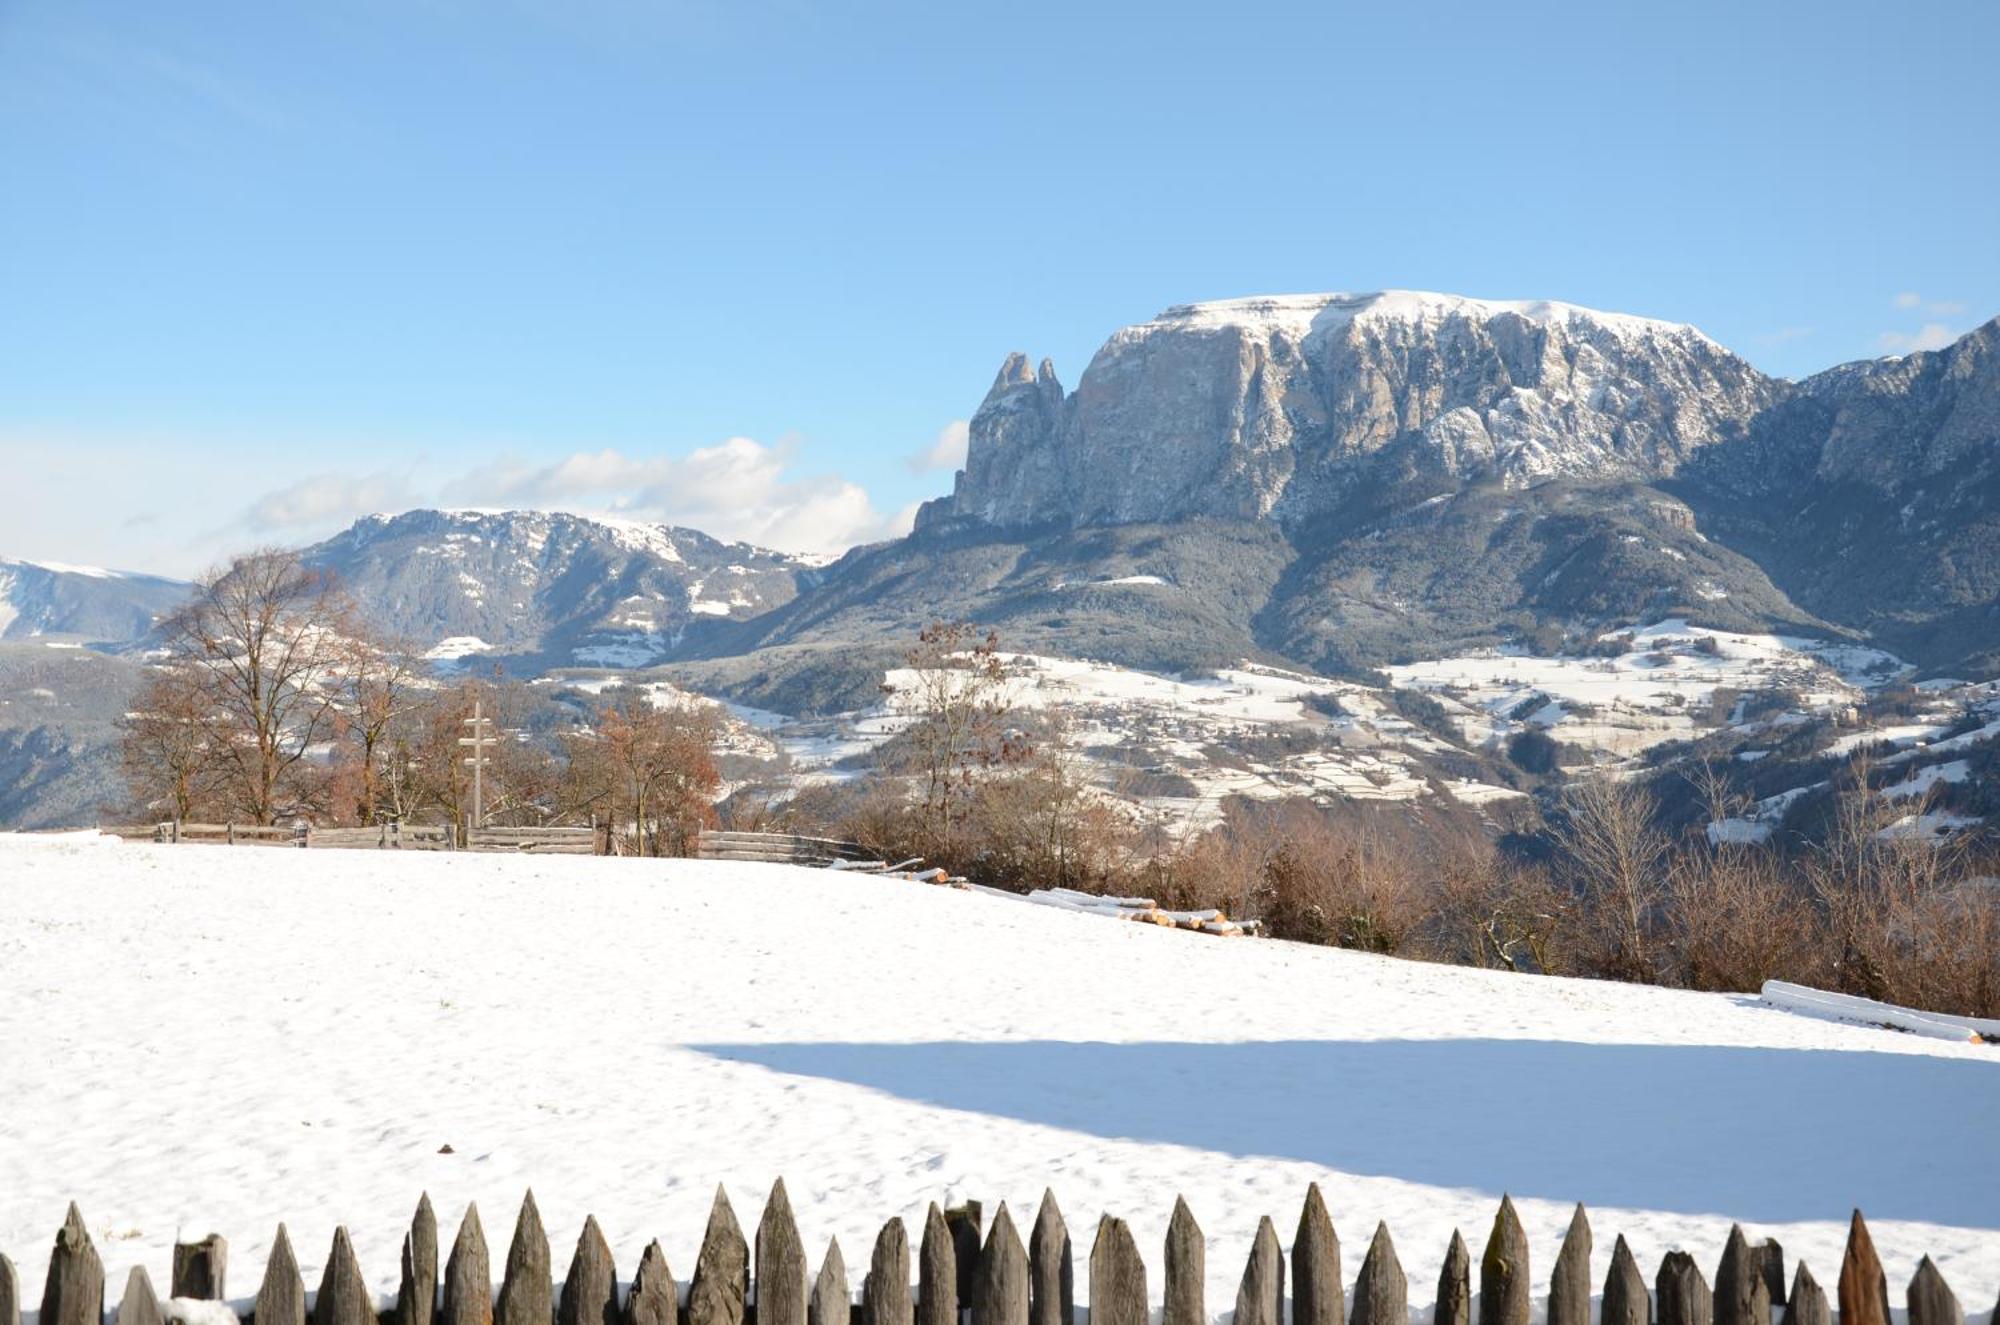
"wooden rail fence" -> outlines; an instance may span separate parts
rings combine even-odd
[[[458,837],[451,825],[416,825],[391,822],[369,827],[317,827],[303,823],[286,826],[267,826],[229,823],[219,824],[169,821],[143,828],[108,828],[100,830],[124,837],[148,837],[155,842],[183,844],[258,845],[305,848],[453,850]]]
[[[752,1243],[746,1239],[725,1193],[717,1191],[684,1304],[659,1242],[648,1245],[623,1295],[612,1252],[594,1216],[587,1218],[560,1288],[553,1279],[551,1249],[531,1191],[520,1208],[496,1301],[489,1252],[476,1207],[468,1207],[439,1279],[437,1220],[426,1195],[404,1240],[396,1306],[379,1318],[346,1229],[337,1227],[309,1319],[316,1325],[1075,1325],[1073,1243],[1053,1193],[1046,1193],[1025,1242],[1004,1202],[985,1232],[977,1202],[947,1211],[931,1204],[917,1245],[914,1288],[908,1233],[899,1217],[888,1220],[874,1243],[856,1300],[839,1243],[831,1242],[814,1275],[781,1179],[772,1189]],[[1782,1248],[1774,1241],[1752,1244],[1733,1227],[1710,1282],[1685,1250],[1666,1254],[1651,1290],[1622,1235],[1615,1241],[1602,1287],[1601,1325],[1775,1325],[1832,1325],[1832,1302],[1803,1262],[1787,1282]],[[1407,1277],[1386,1225],[1378,1224],[1364,1254],[1350,1304],[1345,1295],[1339,1237],[1316,1184],[1308,1189],[1288,1258],[1270,1218],[1260,1221],[1234,1302],[1234,1325],[1286,1325],[1287,1271],[1292,1325],[1408,1325]],[[1502,1199],[1475,1273],[1466,1244],[1455,1231],[1442,1259],[1433,1325],[1473,1325],[1475,1300],[1479,1325],[1529,1325],[1534,1282],[1528,1241],[1510,1199]],[[114,1325],[210,1324],[235,1312],[186,1300],[223,1301],[228,1244],[214,1235],[174,1248],[169,1304],[162,1304],[144,1267],[130,1270]],[[1088,1325],[1149,1325],[1153,1304],[1146,1265],[1125,1221],[1106,1214],[1098,1223],[1087,1263]],[[53,1245],[41,1306],[40,1325],[103,1325],[104,1267],[74,1203]],[[1161,1325],[1207,1325],[1204,1238],[1183,1199],[1173,1211],[1162,1254]],[[1889,1285],[1860,1211],[1854,1212],[1835,1290],[1841,1325],[1890,1325]],[[1579,1204],[1548,1274],[1547,1325],[1592,1325],[1592,1231]],[[307,1325],[305,1287],[284,1225],[280,1224],[254,1302],[249,1325]],[[1966,1325],[1966,1316],[1932,1260],[1925,1256],[1906,1289],[1907,1325]],[[11,1263],[0,1255],[0,1325],[19,1325],[21,1294]]]
[[[160,843],[281,846],[295,848],[453,850],[550,854],[610,854],[608,829],[604,826],[554,827],[482,827],[460,831],[450,824],[411,825],[392,822],[370,827],[318,827],[302,823],[290,826],[165,822],[154,825],[100,830],[129,838],[147,838]]]
[[[856,843],[790,834],[712,830],[703,829],[697,837],[697,856],[702,859],[770,862],[822,866],[838,861],[860,862],[875,859],[874,853]]]
[[[574,854],[587,855],[610,854],[608,846],[608,829],[601,827],[483,827],[466,830],[466,848],[475,851],[528,852],[535,854]]]

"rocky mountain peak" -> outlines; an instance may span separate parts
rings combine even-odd
[[[1732,436],[1785,389],[1690,326],[1546,301],[1493,301],[1413,290],[1249,297],[1180,305],[1112,334],[1067,396],[1047,361],[1031,379],[1024,354],[1010,355],[971,425],[968,460],[953,496],[940,511],[1004,527],[1133,523],[1199,516],[1304,520],[1336,507],[1353,488],[1387,473],[1433,485],[1494,478],[1516,486],[1558,476],[1647,479],[1673,473],[1697,449]]]

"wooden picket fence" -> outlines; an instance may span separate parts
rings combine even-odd
[[[551,1249],[531,1191],[519,1211],[496,1302],[489,1254],[476,1206],[467,1209],[439,1281],[437,1220],[426,1195],[403,1242],[397,1306],[380,1320],[345,1227],[335,1229],[310,1325],[798,1325],[1076,1325],[1072,1240],[1053,1194],[1046,1192],[1025,1244],[1004,1202],[985,1231],[977,1202],[947,1211],[930,1205],[918,1245],[913,1289],[910,1243],[901,1218],[890,1218],[877,1237],[856,1299],[836,1240],[813,1275],[782,1180],[773,1187],[751,1246],[722,1190],[716,1193],[684,1305],[658,1241],[646,1247],[628,1292],[621,1296],[613,1255],[594,1216],[587,1219],[559,1291],[552,1273]],[[1599,1325],[1773,1325],[1773,1309],[1783,1307],[1781,1325],[1833,1325],[1829,1297],[1802,1262],[1787,1284],[1782,1249],[1774,1240],[1752,1245],[1736,1226],[1721,1253],[1712,1287],[1688,1252],[1669,1252],[1649,1288],[1623,1236],[1616,1240],[1604,1280]],[[1351,1303],[1345,1298],[1339,1238],[1316,1184],[1308,1189],[1288,1259],[1269,1217],[1259,1224],[1234,1303],[1234,1325],[1409,1325],[1407,1278],[1386,1225],[1378,1225],[1362,1260]],[[1469,1249],[1456,1231],[1446,1249],[1437,1286],[1434,1325],[1472,1325],[1475,1299],[1479,1325],[1529,1325],[1534,1285],[1528,1241],[1510,1199],[1503,1198],[1479,1263],[1476,1300]],[[1108,1214],[1099,1220],[1087,1263],[1088,1325],[1151,1325],[1153,1305],[1146,1266],[1126,1222]],[[104,1271],[81,1216],[72,1203],[51,1255],[39,1325],[103,1325]],[[1184,1199],[1176,1203],[1165,1240],[1160,1325],[1208,1325],[1204,1238]],[[1840,1325],[1891,1325],[1887,1280],[1860,1211],[1854,1213],[1836,1288]],[[1592,1325],[1591,1228],[1579,1204],[1548,1279],[1547,1325]],[[279,1225],[248,1325],[307,1325],[305,1287],[285,1228]],[[224,1301],[227,1243],[214,1234],[174,1250],[170,1298]],[[1931,1259],[1924,1257],[1906,1291],[1907,1325],[1965,1325],[1966,1315]],[[128,1276],[114,1325],[160,1325],[193,1317],[182,1300],[163,1307],[143,1266]],[[12,1266],[0,1256],[0,1325],[18,1325],[21,1297]],[[203,1304],[203,1325],[219,1310]]]

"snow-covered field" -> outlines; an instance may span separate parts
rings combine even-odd
[[[1754,692],[1781,685],[1793,688],[1809,710],[1851,704],[1870,688],[1907,676],[1909,669],[1891,655],[1861,646],[1782,636],[1721,631],[1670,619],[1619,634],[1630,637],[1625,651],[1609,657],[1547,657],[1512,648],[1386,668],[1397,687],[1423,690],[1450,701],[1465,737],[1476,744],[1535,725],[1572,744],[1624,757],[1669,740],[1690,738],[1722,724],[1704,720],[1700,711],[1721,690]]]
[[[1433,793],[1422,759],[1450,747],[1396,713],[1386,692],[1350,682],[1249,663],[1193,678],[1153,673],[1097,661],[1007,653],[1004,698],[1013,711],[1061,715],[1067,744],[1085,757],[1101,790],[1175,823],[1205,826],[1217,820],[1227,797],[1408,801]],[[890,695],[868,708],[825,718],[798,718],[726,703],[723,746],[727,753],[785,758],[787,779],[796,784],[854,776],[842,763],[867,755],[916,721],[917,675],[899,667],[883,674]],[[1510,789],[1459,777],[1440,781],[1442,792],[1468,804],[1493,804],[1520,795]],[[711,702],[656,680],[642,685],[657,703]],[[601,693],[622,678],[566,676],[556,683],[586,693]],[[1182,782],[1178,791],[1133,791],[1138,770]],[[1299,748],[1269,749],[1273,737],[1293,736]]]
[[[0,838],[0,1238],[32,1303],[66,1201],[81,1203],[116,1290],[136,1262],[164,1285],[172,1241],[217,1230],[232,1240],[231,1294],[252,1294],[277,1220],[286,1219],[312,1285],[337,1221],[349,1225],[371,1283],[392,1293],[400,1238],[420,1189],[431,1192],[448,1240],[467,1201],[480,1203],[498,1266],[522,1189],[533,1185],[562,1265],[587,1211],[599,1216],[626,1275],[654,1236],[686,1275],[715,1183],[726,1183],[747,1228],[782,1174],[815,1261],[831,1235],[861,1264],[881,1220],[950,1196],[1009,1202],[1025,1225],[1045,1184],[1058,1192],[1083,1259],[1100,1211],[1130,1220],[1159,1289],[1159,1249],[1175,1194],[1185,1193],[1208,1236],[1209,1310],[1226,1312],[1259,1215],[1290,1231],[1307,1182],[1323,1184],[1354,1272],[1376,1219],[1390,1222],[1417,1302],[1426,1303],[1453,1226],[1478,1250],[1503,1190],[1519,1203],[1543,1284],[1572,1200],[1591,1206],[1600,1281],[1614,1231],[1626,1233],[1650,1274],[1665,1250],[1685,1245],[1710,1272],[1732,1217],[1833,1281],[1849,1206],[1865,1208],[1898,1299],[1921,1253],[1933,1254],[1970,1313],[1985,1313],[2000,1279],[2000,1051],[1794,1017],[1738,998],[1468,971],[1263,941],[1206,938],[962,892],[832,872],[712,863],[115,845],[99,838]]]

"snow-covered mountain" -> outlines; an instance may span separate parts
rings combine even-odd
[[[1010,355],[971,425],[968,459],[951,495],[926,506],[913,536],[857,549],[830,565],[664,527],[537,512],[416,511],[368,518],[305,553],[337,574],[380,626],[447,662],[480,656],[528,676],[560,668],[665,668],[648,677],[838,727],[862,723],[908,640],[929,620],[956,616],[998,628],[1008,648],[1049,660],[1089,659],[1153,675],[1298,675],[1366,687],[1377,710],[1413,688],[1441,703],[1454,725],[1416,737],[1379,723],[1343,736],[1368,758],[1311,750],[1255,776],[1274,789],[1355,772],[1444,786],[1477,782],[1525,722],[1599,756],[1622,757],[1666,740],[1770,742],[1757,722],[1689,689],[1731,640],[1808,640],[1894,655],[1893,681],[1945,677],[1919,707],[1953,740],[1985,723],[1983,682],[2000,675],[2000,321],[1933,352],[1845,365],[1798,383],[1767,377],[1692,327],[1561,304],[1389,292],[1240,299],[1179,306],[1109,337],[1071,393],[1049,365]],[[0,562],[0,634],[132,640],[185,590],[169,580]],[[1787,737],[1797,759],[1758,761],[1775,797],[1824,774],[1812,761],[1869,728],[1874,679],[1772,700],[1815,734]],[[1522,691],[1512,683],[1516,657],[1540,658],[1545,683]],[[1634,632],[1649,643],[1621,663],[1604,651]],[[1201,760],[1151,762],[1199,785]],[[1687,685],[1661,685],[1670,656],[1685,659]],[[1910,700],[1881,700],[1890,731]]]
[[[173,609],[187,596],[188,586],[185,582],[154,576],[89,567],[0,558],[0,639],[16,640],[40,636],[76,637],[96,643],[125,643],[144,635],[159,616]]]
[[[1782,396],[1782,387],[1691,327],[1548,302],[1502,302],[1407,291],[1244,298],[1177,306],[1111,336],[1067,395],[1047,360],[1032,373],[1024,356],[1010,356],[971,424],[968,462],[952,496],[926,511],[927,522],[951,513],[1003,527],[1159,522],[1198,516],[1305,523],[1338,507],[1359,483],[1383,473],[1440,484],[1495,478],[1516,488],[1558,477],[1645,480],[1671,473],[1697,449],[1741,434],[1748,420]]]
[[[705,631],[768,611],[793,599],[814,561],[744,544],[726,543],[694,530],[557,513],[422,510],[367,518],[305,552],[307,562],[330,569],[380,627],[444,658],[488,654],[516,659],[516,670],[567,664],[638,666],[661,659]]]

